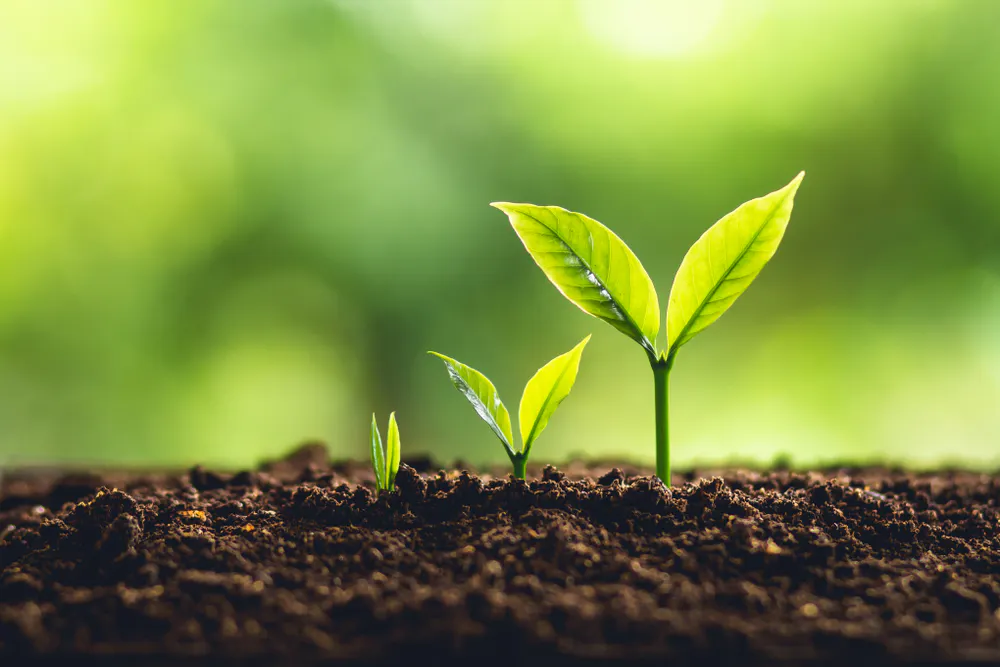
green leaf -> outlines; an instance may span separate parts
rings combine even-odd
[[[398,472],[400,462],[401,446],[398,426],[394,412],[390,414],[389,421],[387,439],[386,461],[387,471],[387,482],[386,486],[387,490],[393,490],[395,483],[395,479]]]
[[[585,312],[607,322],[639,343],[651,354],[655,354],[655,343],[660,324],[660,313],[657,295],[651,280],[634,254],[622,240],[602,224],[584,215],[553,206],[495,202],[490,205],[507,214],[511,224],[529,253],[548,278],[565,297]]]
[[[785,187],[762,197],[748,201],[724,217],[704,233],[688,252],[677,273],[671,290],[667,315],[668,359],[672,359],[678,349],[719,318],[748,287],[775,253],[782,239],[790,218],[795,194],[804,176],[803,171]]]
[[[582,354],[586,345],[590,339],[589,335],[570,351],[555,358],[540,369],[536,373],[527,383],[520,403],[519,418],[522,441],[522,455],[527,456],[534,441],[546,427],[550,418],[560,404],[570,393],[575,383]]]
[[[372,419],[370,440],[372,464],[375,475],[378,490],[385,488],[385,456],[383,451],[381,438],[377,424],[375,415],[373,414]]]
[[[506,448],[509,456],[517,455],[512,446],[512,434],[509,414],[492,383],[480,372],[444,355],[432,351],[428,353],[438,357],[444,362],[452,382],[473,406],[477,413],[491,428]]]

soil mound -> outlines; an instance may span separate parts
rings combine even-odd
[[[0,659],[7,664],[104,656],[132,664],[231,663],[399,663],[560,664],[578,661],[689,664],[925,664],[1000,661],[1000,541],[998,537],[998,477],[964,473],[916,475],[878,470],[846,470],[811,473],[734,471],[668,488],[637,471],[546,468],[528,482],[464,473],[421,474],[405,465],[398,474],[398,492],[378,498],[369,489],[370,473],[352,465],[327,466],[322,452],[299,452],[296,458],[233,476],[196,468],[176,477],[85,476],[9,480],[0,502]]]

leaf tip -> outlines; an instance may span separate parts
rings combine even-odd
[[[428,351],[428,354],[433,356],[437,358],[443,362],[447,368],[451,368],[456,361],[449,357],[435,351]]]
[[[792,191],[792,192],[796,191],[803,180],[806,172],[802,170],[795,176],[786,188]]]
[[[518,215],[529,215],[532,210],[540,208],[545,208],[528,203],[519,203],[499,201],[497,202],[491,202],[490,206],[495,208],[501,211],[509,217],[513,221],[513,216]]]

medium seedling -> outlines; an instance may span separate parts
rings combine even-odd
[[[377,491],[379,495],[394,490],[396,476],[400,463],[400,439],[398,427],[394,411],[389,417],[386,447],[384,449],[374,413],[372,417],[370,441],[372,464],[376,482]]]
[[[513,467],[513,473],[516,478],[524,479],[526,466],[532,445],[547,425],[550,418],[560,404],[570,393],[575,383],[583,350],[591,337],[587,336],[572,350],[557,357],[538,370],[525,387],[519,409],[521,448],[514,448],[510,417],[493,384],[482,373],[451,358],[436,352],[429,352],[442,360],[453,383],[472,405],[477,413],[490,427],[502,443]]]
[[[654,374],[657,477],[670,484],[668,397],[668,378],[679,349],[721,316],[752,282],[775,253],[790,219],[794,197],[804,175],[803,171],[781,190],[744,203],[707,230],[685,255],[671,289],[666,320],[666,348],[661,351],[655,346],[661,322],[658,298],[652,282],[634,253],[608,228],[589,217],[557,207],[499,202],[490,204],[505,213],[530,255],[560,292],[583,311],[605,321],[641,345],[646,352]]]

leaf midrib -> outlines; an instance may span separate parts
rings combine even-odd
[[[711,299],[731,273],[746,255],[773,218],[776,212],[785,202],[788,196],[787,194],[773,206],[764,222],[745,246],[730,266],[716,282],[695,310],[675,340],[682,341]],[[680,345],[676,345],[668,341],[668,359],[672,358],[679,349]]]
[[[608,295],[609,299],[631,327],[643,338],[640,343],[647,351],[655,356],[655,345],[648,338],[625,308],[613,296],[604,281],[598,276],[589,263],[562,238],[557,231],[538,218],[531,214],[522,212],[522,214],[538,223],[546,229],[571,253],[579,259],[581,263],[597,282],[601,290]],[[609,265],[611,251],[609,245]],[[631,268],[629,279],[631,285]]]

